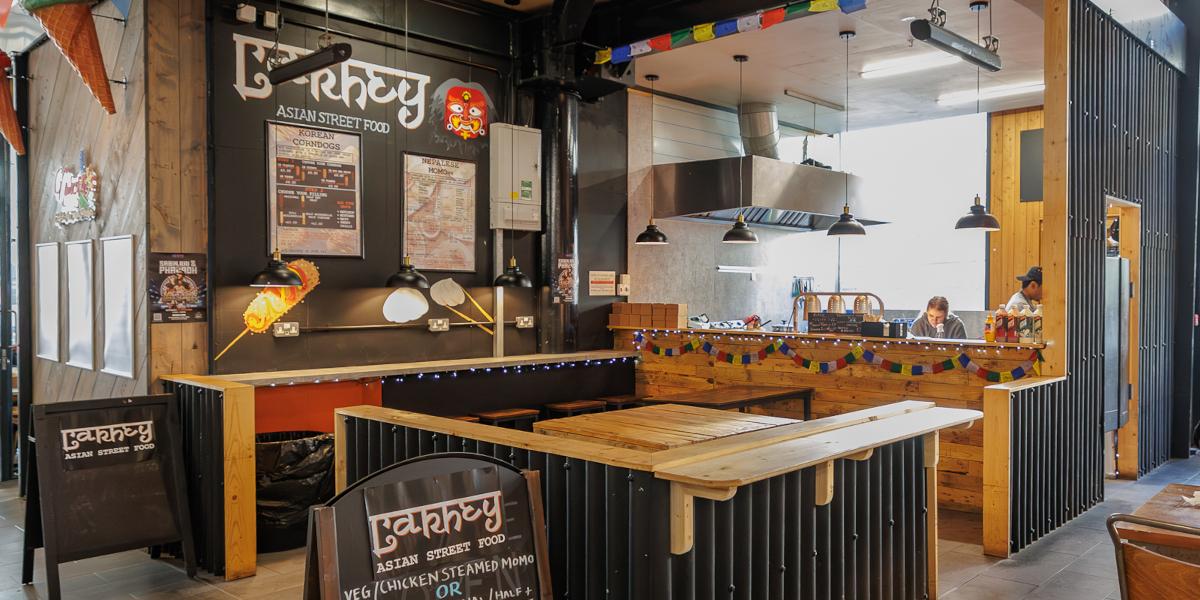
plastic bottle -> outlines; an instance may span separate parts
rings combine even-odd
[[[995,323],[994,316],[989,313],[986,318],[983,333],[984,340],[987,342],[995,342]]]
[[[1019,343],[1033,343],[1034,312],[1027,306],[1021,310],[1019,317]]]
[[[1006,342],[1007,340],[1008,316],[1006,311],[1004,305],[1000,305],[995,312],[995,326],[994,341],[999,342]]]
[[[1043,343],[1043,319],[1042,306],[1038,305],[1033,312],[1032,327],[1032,341],[1035,343]]]
[[[1011,343],[1019,343],[1020,327],[1020,310],[1013,310],[1007,312],[1006,342]]]

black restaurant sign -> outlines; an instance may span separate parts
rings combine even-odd
[[[465,454],[444,454],[407,461],[366,478],[311,514],[305,598],[353,600],[425,599],[450,600],[538,600],[550,597],[544,526],[533,527],[541,522],[540,486],[537,472],[523,472],[488,456]]]

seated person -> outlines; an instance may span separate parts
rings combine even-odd
[[[961,319],[949,311],[949,304],[947,298],[940,296],[935,296],[929,300],[926,308],[914,322],[909,331],[909,337],[917,337],[947,339],[966,339],[965,328]]]

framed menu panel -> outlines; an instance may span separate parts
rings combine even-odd
[[[358,134],[334,130],[268,122],[266,135],[269,211],[269,253],[277,248],[285,255],[355,257],[363,256],[363,231],[361,219],[361,138]]]
[[[94,309],[93,286],[94,246],[93,239],[64,243],[66,251],[67,299],[67,364],[84,369],[94,369]]]
[[[36,295],[37,335],[36,355],[41,358],[56,361],[60,361],[59,334],[60,304],[59,293],[59,243],[45,243],[36,245],[36,276],[37,282]]]
[[[101,238],[101,281],[103,289],[102,316],[103,329],[101,370],[106,373],[132,378],[134,374],[134,240],[131,235]]]
[[[475,222],[476,166],[474,162],[410,154],[406,154],[404,176],[404,211],[405,219],[403,247],[406,255],[411,257],[413,265],[421,270],[467,272],[475,272]]]

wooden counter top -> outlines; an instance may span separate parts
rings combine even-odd
[[[761,337],[798,339],[810,341],[849,342],[855,341],[888,344],[920,346],[986,348],[1009,349],[1038,349],[1046,347],[1044,343],[1011,343],[989,342],[977,339],[945,340],[905,338],[882,338],[835,334],[809,334],[805,333],[709,329],[654,329],[638,327],[619,327],[609,326],[611,331],[640,331],[664,334],[674,334],[704,336]]]
[[[639,408],[582,415],[535,422],[534,432],[569,439],[603,443],[632,449],[654,451],[681,447],[711,440],[799,422],[792,419],[707,409],[675,404],[661,404]]]
[[[603,350],[562,354],[541,354],[447,360],[285,371],[241,373],[237,374],[203,376],[201,379],[229,383],[238,383],[257,387],[291,385],[371,379],[423,373],[435,373],[476,369],[488,369],[549,364],[564,362],[602,361],[636,357],[638,353],[631,351]],[[181,383],[199,384],[198,376],[180,375],[167,375],[163,380]]]

